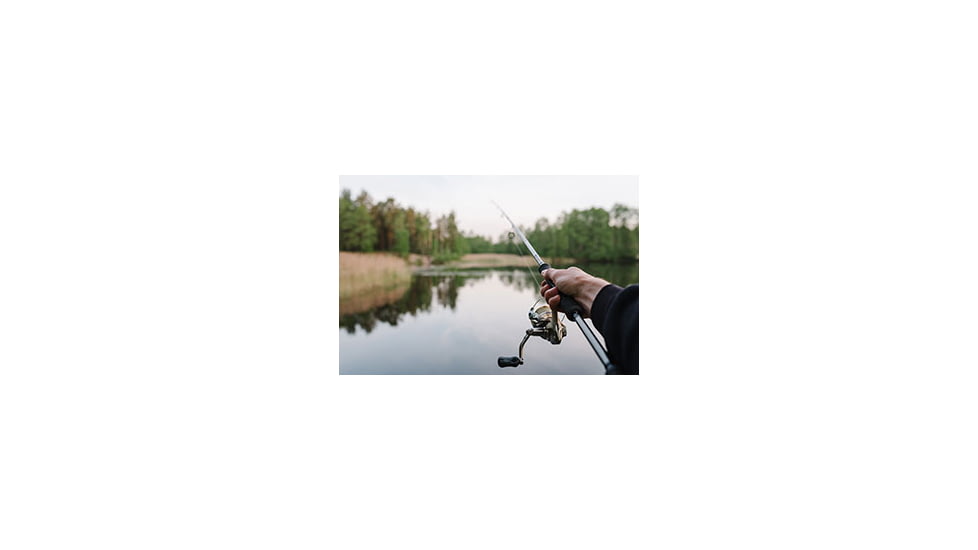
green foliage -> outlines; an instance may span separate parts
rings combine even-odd
[[[344,190],[340,198],[339,223],[339,230],[340,250],[369,252],[374,250],[376,234],[369,212],[369,197],[363,194],[355,201],[351,199],[349,190]]]
[[[469,253],[489,253],[494,252],[493,243],[485,237],[473,234],[469,234],[464,236],[467,248]]]
[[[339,210],[339,250],[350,251],[391,251],[405,257],[412,252],[424,255],[431,255],[444,261],[455,259],[469,252],[471,248],[467,237],[462,234],[458,228],[454,211],[440,217],[433,224],[428,213],[402,207],[392,197],[375,204],[366,192],[362,192],[354,201],[349,190],[345,189],[341,192]]]
[[[638,210],[617,203],[610,211],[598,208],[565,212],[552,223],[545,218],[538,219],[533,228],[522,228],[538,252],[545,258],[571,258],[583,262],[635,262],[638,258]],[[496,252],[512,252],[516,250],[514,242],[522,246],[517,236],[511,239],[505,232],[494,246]]]
[[[393,227],[393,235],[392,250],[402,257],[407,257],[410,250],[410,235],[406,225],[406,213],[402,210],[396,212],[394,216]]]
[[[434,263],[448,262],[469,253],[516,253],[518,242],[520,252],[526,254],[525,248],[516,236],[510,237],[510,230],[503,231],[496,240],[473,234],[463,234],[458,227],[454,211],[433,220],[429,213],[400,206],[392,197],[375,204],[365,191],[354,200],[349,190],[343,189],[340,196],[339,213],[339,239],[340,251],[392,251],[404,257],[411,253],[431,256]],[[633,262],[638,260],[639,250],[638,229],[638,210],[621,204],[615,204],[610,211],[598,207],[562,213],[553,223],[545,218],[538,219],[532,228],[521,228],[543,258],[571,258],[583,262]]]

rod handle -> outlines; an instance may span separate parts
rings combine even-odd
[[[583,309],[578,302],[571,297],[561,292],[559,306],[568,316],[572,317],[576,314],[583,316]],[[539,271],[541,274],[552,267],[548,263],[544,262],[539,265]],[[554,283],[548,279],[544,279],[550,288],[555,287]]]

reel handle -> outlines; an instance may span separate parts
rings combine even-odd
[[[523,361],[517,356],[501,356],[497,358],[497,363],[499,367],[518,367]]]
[[[583,309],[578,302],[571,297],[561,292],[559,307],[567,314],[569,318],[574,319],[576,315],[583,317]],[[541,274],[552,267],[545,262],[540,264],[539,271]],[[555,286],[553,282],[546,278],[545,280],[549,287],[554,288]]]

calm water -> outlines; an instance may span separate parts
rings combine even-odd
[[[553,345],[541,338],[532,337],[524,348],[524,364],[516,368],[497,367],[497,356],[517,356],[519,343],[530,326],[527,313],[539,296],[537,282],[526,269],[508,268],[492,270],[443,271],[431,270],[415,274],[409,286],[400,297],[388,304],[363,312],[341,316],[339,323],[339,368],[341,374],[601,374],[605,371],[575,323],[565,320],[567,335],[561,344]],[[624,286],[638,281],[638,265],[624,266],[585,267],[589,272]]]

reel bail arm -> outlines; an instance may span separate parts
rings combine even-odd
[[[528,313],[532,328],[526,330],[524,337],[520,343],[518,356],[500,356],[497,360],[498,367],[517,367],[523,363],[523,353],[525,345],[531,336],[539,336],[555,345],[559,344],[566,335],[566,328],[560,320],[554,318],[552,310],[546,305],[535,307],[541,300],[537,300]]]
[[[598,340],[590,326],[584,320],[582,307],[571,297],[561,293],[560,308],[566,312],[568,317],[576,323],[604,367],[606,374],[615,374],[617,369],[610,359],[605,349]],[[498,204],[493,202],[503,215],[510,223],[514,232],[518,235],[538,265],[538,270],[541,274],[552,267],[543,261],[523,232]],[[519,357],[500,357],[497,361],[500,367],[509,366],[517,366],[522,363],[522,352]],[[550,287],[555,287],[554,283],[548,279],[544,279]],[[552,343],[559,344],[559,337],[556,341],[549,339]],[[529,336],[532,331],[528,330],[524,342]],[[533,324],[533,314],[531,310],[531,324]],[[520,362],[512,365],[513,359]],[[562,327],[565,335],[567,329]]]

